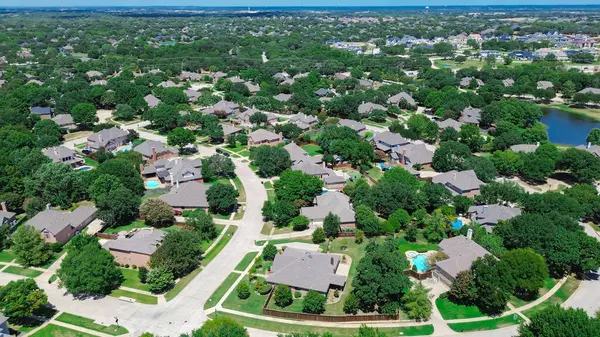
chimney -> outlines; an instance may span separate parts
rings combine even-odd
[[[144,167],[144,165],[142,164],[140,164],[139,167],[140,174],[142,174]]]
[[[179,180],[176,180],[176,187],[179,188]]]
[[[484,205],[483,207],[482,214],[486,214],[488,209],[488,205]]]
[[[283,136],[282,132],[279,132],[279,141],[283,141]]]
[[[4,200],[2,203],[1,201],[1,207],[3,212],[7,212],[7,208],[6,203]]]
[[[170,182],[172,186],[173,185],[174,179],[173,174],[171,173],[169,174],[170,178]]]
[[[404,167],[406,164],[406,158],[405,160],[406,151],[404,148],[402,151],[402,156],[401,163]]]
[[[157,159],[157,153],[155,147],[153,147],[151,148],[152,152],[152,162],[155,162]]]
[[[453,180],[456,180],[457,174],[456,170],[453,174]]]
[[[51,204],[49,203],[47,204],[46,205],[46,210],[50,210],[51,206]]]
[[[472,240],[473,232],[473,231],[470,227],[467,232],[467,240]]]
[[[586,147],[588,150],[591,146],[591,142],[588,142]]]

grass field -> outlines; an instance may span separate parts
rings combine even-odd
[[[145,194],[145,195],[141,197],[141,201],[143,202],[148,199],[153,198],[157,198],[162,195],[164,194],[162,193],[152,193],[148,194]]]
[[[403,254],[407,251],[412,250],[419,252],[425,252],[431,250],[439,250],[439,245],[427,243],[423,238],[418,238],[416,242],[407,242],[403,237],[397,239],[399,249]]]
[[[208,315],[212,318],[216,316],[231,318],[246,327],[289,334],[300,333],[298,334],[313,333],[322,334],[326,332],[330,333],[335,337],[355,337],[358,333],[358,328],[338,328],[314,326],[303,324],[289,324],[251,318],[226,313],[218,312]],[[421,336],[433,334],[434,329],[432,325],[422,325],[422,326],[391,328],[378,328],[379,332],[390,336]]]
[[[326,309],[325,313],[331,315],[339,315],[344,314],[343,309],[343,304],[346,298],[353,289],[352,279],[356,276],[356,271],[358,263],[365,254],[365,248],[368,242],[364,242],[361,244],[357,244],[353,238],[337,238],[331,243],[329,252],[348,255],[353,260],[349,270],[348,276],[344,290],[341,294],[341,298],[337,303],[331,304],[326,304]]]
[[[10,266],[3,270],[5,271],[2,272],[9,273],[19,275],[27,277],[34,278],[42,274],[42,272],[37,270],[24,268],[16,266]]]
[[[271,181],[267,181],[263,183],[265,184],[263,185],[265,189],[272,189],[273,187],[273,183]]]
[[[205,303],[204,308],[205,310],[214,306],[220,301],[227,291],[233,285],[240,275],[241,274],[235,273],[230,273],[228,276],[209,298]]]
[[[569,276],[564,284],[549,298],[541,303],[527,310],[523,311],[523,314],[529,318],[536,313],[543,310],[548,307],[552,305],[564,303],[578,288],[581,281],[575,278],[576,277]]]
[[[373,167],[367,171],[367,174],[373,179],[377,181],[382,178],[384,173],[383,172],[379,167]]]
[[[231,225],[227,230],[223,236],[211,250],[206,254],[202,260],[201,265],[204,266],[208,265],[218,254],[227,244],[231,239],[234,234],[237,230],[237,226]]]
[[[0,252],[0,262],[10,262],[15,259],[16,256],[15,255],[12,251],[8,250],[5,250]]]
[[[100,164],[97,161],[87,157],[85,157],[84,160],[86,165],[94,167],[96,167]]]
[[[121,271],[124,277],[124,282],[121,284],[122,286],[136,289],[146,291],[150,291],[148,284],[141,283],[141,282],[138,276],[138,270],[131,269],[121,268]]]
[[[262,309],[267,299],[268,295],[261,295],[255,292],[253,289],[254,284],[250,283],[250,296],[246,299],[242,299],[238,298],[237,293],[234,289],[223,303],[223,307],[229,309],[249,313],[258,315],[262,315]],[[248,282],[248,278],[246,277],[240,282]]]
[[[460,305],[454,303],[447,299],[437,298],[435,304],[443,318],[448,320],[455,319],[459,319],[480,317],[485,316],[476,306],[472,306]]]
[[[307,144],[300,147],[303,149],[307,152],[309,156],[315,156],[321,154],[323,154],[323,150],[322,149],[319,145],[313,144]]]
[[[548,278],[544,280],[544,286],[540,289],[539,294],[539,296],[533,299],[529,300],[525,300],[512,296],[510,301],[509,301],[512,305],[516,307],[520,307],[529,303],[533,301],[547,293],[549,291],[556,285],[557,281],[551,278]]]
[[[243,271],[253,262],[255,257],[257,256],[258,252],[248,252],[244,257],[238,264],[235,268],[236,271]]]
[[[240,179],[236,175],[236,177],[232,179],[239,194],[238,198],[238,202],[246,202],[246,193],[243,185]]]
[[[189,274],[183,277],[175,284],[173,288],[166,293],[164,295],[166,300],[169,301],[176,297],[201,271],[200,267],[193,271]]]
[[[509,315],[500,318],[493,319],[473,322],[463,323],[459,323],[447,324],[451,329],[457,332],[483,331],[488,330],[492,330],[514,325],[521,323],[522,319],[519,315],[515,321],[513,315]]]
[[[98,337],[94,335],[74,330],[64,327],[53,324],[50,324],[39,330],[30,336],[33,337]]]
[[[137,293],[124,290],[120,289],[114,289],[110,294],[110,296],[118,298],[121,297],[126,297],[134,299],[138,302],[140,303],[147,304],[157,304],[158,302],[158,298],[154,296]]]
[[[56,318],[56,320],[62,322],[81,327],[92,330],[111,335],[115,336],[122,335],[128,333],[127,329],[121,326],[112,325],[108,326],[103,325],[94,323],[94,320],[64,312]]]

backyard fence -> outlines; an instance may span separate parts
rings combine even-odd
[[[115,240],[118,238],[118,235],[116,234],[96,233],[95,236],[102,239]]]
[[[410,276],[420,281],[432,277],[432,270],[429,270],[422,273],[417,272],[411,269],[408,269],[403,272],[404,275]]]

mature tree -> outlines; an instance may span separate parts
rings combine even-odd
[[[482,186],[480,195],[476,199],[486,204],[502,204],[519,202],[523,200],[526,194],[524,189],[518,183],[511,181],[505,181],[501,182],[492,182]]]
[[[554,171],[555,166],[555,162],[551,159],[545,156],[542,156],[535,153],[529,153],[523,155],[523,166],[521,169],[521,176],[525,179],[532,182],[537,183],[545,183],[547,179]]]
[[[596,219],[600,218],[600,198],[597,191],[595,186],[590,184],[573,184],[570,188],[564,191],[564,194],[578,201],[584,210],[584,214],[587,219]]]
[[[395,231],[396,232],[402,229],[405,229],[406,227],[412,219],[412,218],[406,210],[402,209],[398,209],[398,210],[391,214],[389,218],[388,217],[388,222],[391,224]]]
[[[171,271],[176,278],[183,276],[190,272],[199,265],[202,253],[202,250],[200,246],[198,234],[189,230],[180,230],[182,231],[169,232],[164,238],[162,243],[150,259],[150,267],[155,268],[164,267]]]
[[[116,110],[113,111],[113,115],[116,119],[129,121],[134,119],[136,115],[136,110],[129,105],[127,104],[120,104],[116,106]]]
[[[144,183],[139,172],[139,165],[136,167],[134,162],[121,158],[116,158],[114,159],[105,161],[95,170],[98,175],[105,174],[111,175],[123,184],[128,189],[137,195],[141,195],[145,190]],[[133,150],[128,152],[134,152]]]
[[[174,105],[187,103],[188,99],[185,93],[179,88],[172,87],[170,88],[165,88],[160,90],[160,98],[165,104],[169,104]]]
[[[360,141],[360,137],[355,131],[348,127],[327,126],[323,130],[321,134],[317,137],[317,142],[322,148],[325,153],[330,152],[329,147],[334,140]]]
[[[59,145],[61,138],[61,134],[60,127],[54,121],[50,120],[40,120],[35,124],[34,129],[34,133],[38,138],[37,145],[42,148]]]
[[[218,232],[212,216],[208,213],[203,210],[196,210],[191,215],[186,218],[186,226],[193,228],[193,230],[197,232],[201,240],[209,241],[214,239],[218,236]]]
[[[103,249],[95,238],[89,239],[83,238],[79,241],[76,236],[74,244],[69,247],[68,252],[57,272],[61,285],[65,287],[67,291],[77,296],[82,295],[106,295],[119,286],[123,280],[123,276],[121,272],[117,267],[113,256],[107,250]]]
[[[407,293],[404,296],[402,300],[403,302],[403,308],[409,318],[417,320],[417,321],[426,320],[431,316],[433,305],[429,297],[429,291],[420,281]]]
[[[212,212],[220,214],[227,214],[232,212],[237,204],[237,197],[239,196],[239,192],[230,184],[224,184],[218,183],[213,185],[207,190],[206,194],[210,209]]]
[[[294,231],[302,231],[308,229],[310,222],[310,220],[305,216],[302,215],[294,217],[290,223]]]
[[[263,260],[268,261],[273,261],[278,252],[276,246],[271,243],[268,243],[263,250],[262,255]]]
[[[45,208],[45,204],[44,204],[43,200],[37,197],[33,197],[26,202],[24,208],[27,215],[27,218],[30,219]]]
[[[395,167],[391,169],[386,171],[385,172],[379,182],[385,184],[390,183],[394,183],[396,182],[401,183],[413,190],[417,190],[421,184],[417,178],[412,174],[403,168],[401,167]]]
[[[438,125],[423,114],[413,114],[408,120],[406,124],[408,130],[414,134],[418,138],[429,142],[433,142],[437,139],[438,133]]]
[[[450,127],[443,129],[439,136],[440,142],[454,141],[458,141],[459,139],[459,132],[455,129],[451,127]]]
[[[473,124],[463,124],[459,133],[460,142],[467,145],[472,152],[480,152],[481,146],[485,143],[484,139],[480,136],[479,127]]]
[[[587,137],[586,138],[586,142],[590,143],[594,145],[600,145],[600,129],[598,128],[593,128],[589,133]]]
[[[218,154],[214,155],[202,160],[202,176],[205,181],[209,181],[213,180],[217,177],[229,178],[233,178],[236,176],[235,171],[235,166],[232,160],[228,157]]]
[[[433,210],[445,205],[449,204],[452,196],[451,192],[444,186],[440,184],[427,183],[421,188],[421,192],[425,195],[427,199],[428,209]]]
[[[309,290],[303,300],[303,304],[302,311],[306,313],[317,314],[321,314],[325,312],[325,304],[327,300],[326,296],[317,292],[313,290]]]
[[[443,214],[439,211],[435,211],[431,216],[428,216],[425,220],[426,227],[424,228],[423,233],[428,242],[437,243],[447,237],[447,234],[450,229],[449,223]]]
[[[171,271],[164,267],[158,267],[150,270],[147,276],[147,283],[151,292],[156,293],[161,293],[167,290],[173,286],[174,282],[174,277]]]
[[[71,114],[75,123],[79,124],[87,129],[97,121],[96,110],[93,104],[89,103],[79,103],[72,108]]]
[[[544,214],[552,217],[556,215],[567,216],[573,219],[579,219],[586,213],[583,205],[579,204],[577,200],[565,194],[557,192],[547,192],[545,193],[529,194],[524,198],[522,198],[522,205],[527,213],[531,213]]]
[[[338,234],[340,229],[340,217],[330,212],[324,219],[323,224],[323,228],[327,236],[327,237],[331,238],[333,237],[337,237]]]
[[[205,322],[200,329],[193,331],[191,337],[225,337],[223,336],[232,337],[248,337],[248,332],[242,325],[238,323],[234,320],[230,318],[222,316],[219,316]]]
[[[60,206],[63,208],[69,208],[75,202],[83,199],[84,192],[80,177],[76,171],[66,164],[51,163],[42,165],[32,176],[25,181],[26,195],[31,196],[39,196],[44,202]]]
[[[288,201],[281,200],[277,200],[274,202],[266,201],[263,207],[263,216],[267,217],[267,218],[272,220],[277,227],[284,227],[289,225],[293,218],[295,218],[298,214],[298,209],[292,202]]]
[[[166,131],[173,129],[177,126],[177,121],[180,116],[178,110],[175,106],[163,103],[160,103],[157,107],[153,108],[146,112],[143,116],[145,120],[149,120],[153,126],[159,127],[161,130]]]
[[[29,278],[15,281],[11,281],[0,289],[0,307],[4,315],[13,320],[19,321],[24,318],[31,316],[45,307],[48,302],[47,296],[43,290],[39,288],[34,280]]]
[[[391,238],[387,238],[383,243],[379,243],[375,240],[370,242],[366,248],[365,256],[358,263],[357,270],[357,274],[353,282],[353,293],[358,300],[360,309],[364,312],[372,312],[377,307],[380,312],[386,314],[395,314],[399,308],[399,303],[405,290],[409,288],[410,284],[409,278],[402,273],[407,269],[409,265],[404,255],[399,253],[396,241]]]
[[[483,108],[481,115],[482,119],[482,124],[489,125],[499,121],[508,121],[519,127],[527,127],[534,124],[536,122],[542,117],[542,111],[534,102],[518,100],[519,99],[507,99],[503,100],[495,101]]]
[[[140,216],[143,217],[146,223],[154,227],[163,227],[171,225],[174,221],[174,215],[171,206],[161,199],[157,198],[151,198],[144,201],[141,205],[139,211]]]
[[[597,319],[591,318],[583,309],[563,308],[558,305],[552,305],[541,311],[534,314],[530,317],[531,322],[522,324],[519,328],[519,333],[518,337],[543,337],[566,336],[589,337],[597,336],[600,325]]]
[[[458,273],[455,279],[452,283],[450,289],[448,293],[448,298],[453,302],[459,304],[467,305],[471,305],[476,302],[477,296],[477,290],[474,276],[471,270],[466,270]]]
[[[464,165],[464,169],[470,169],[474,170],[477,177],[481,180],[487,183],[493,181],[497,177],[498,173],[492,161],[484,157],[472,156],[466,160]]]
[[[483,313],[500,313],[504,308],[515,288],[515,281],[512,276],[511,271],[507,264],[501,260],[500,261],[491,255],[487,255],[482,258],[481,257],[474,261],[471,267],[471,270],[475,279],[474,281],[477,289],[478,295],[476,300],[476,304]]]
[[[468,210],[468,208],[474,204],[473,199],[470,198],[465,196],[459,195],[457,195],[452,198],[452,203],[455,208],[457,213],[462,214],[466,214]]]
[[[351,293],[346,296],[346,298],[344,302],[343,309],[344,313],[356,315],[358,312],[359,308],[359,304],[358,300],[354,294],[352,293]]]
[[[293,300],[292,296],[292,292],[289,286],[282,284],[278,284],[275,288],[273,296],[274,303],[278,306],[281,307],[286,307],[292,304]]]
[[[135,194],[130,190],[117,181],[115,181],[115,184],[109,189],[98,195],[93,198],[98,209],[98,217],[108,224],[110,227],[121,223],[129,223],[137,216],[141,201],[139,196]],[[97,186],[98,181],[93,185]],[[97,180],[102,180],[102,176]]]
[[[272,177],[280,174],[287,169],[291,167],[291,162],[289,154],[285,149],[278,147],[272,147],[267,145],[264,145],[250,149],[250,158],[258,169],[259,176],[268,177]]]
[[[236,291],[238,298],[245,300],[245,299],[249,298],[250,294],[250,289],[247,282],[243,281],[241,282],[240,282],[236,288]]]
[[[52,255],[52,252],[50,248],[41,237],[39,231],[32,226],[28,225],[21,225],[17,229],[11,237],[12,241],[12,249],[16,256],[17,262],[25,267],[42,265],[48,261]]]
[[[325,242],[327,237],[326,238],[326,234],[322,227],[317,227],[317,229],[313,232],[312,237],[312,242],[315,244],[319,244]]]
[[[502,260],[506,262],[516,282],[515,294],[521,298],[530,299],[536,298],[539,292],[539,289],[543,287],[545,279],[548,278],[548,269],[545,261],[543,257],[535,252],[531,249],[516,249],[508,251],[502,256]]]
[[[464,144],[453,141],[449,141],[441,144],[441,145],[435,152],[432,163],[433,168],[437,171],[441,172],[445,172],[453,170],[462,170],[467,159],[472,156],[470,149]]]
[[[179,149],[183,149],[186,145],[195,143],[196,138],[194,134],[191,130],[184,128],[179,127],[172,130],[167,136],[167,141],[168,145],[175,146],[179,147]]]
[[[302,204],[307,205],[311,203],[314,199],[314,198],[322,193],[323,181],[317,177],[298,170],[286,170],[281,175],[279,180],[275,181],[274,185],[274,189],[278,199],[291,202],[302,202]]]
[[[507,176],[514,176],[523,169],[524,163],[523,157],[517,153],[508,150],[504,151],[495,151],[492,156],[491,159],[498,172],[502,175]]]
[[[366,205],[359,205],[355,208],[357,228],[361,230],[368,236],[374,236],[380,234],[382,231],[382,225],[380,221],[371,208]]]
[[[574,148],[570,148],[561,153],[557,163],[557,168],[570,171],[576,180],[583,183],[590,183],[600,178],[600,158],[596,157],[591,153],[587,151]]]

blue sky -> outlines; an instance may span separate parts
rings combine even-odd
[[[427,0],[420,2],[401,0],[296,0],[280,1],[282,0],[223,0],[219,1],[193,0],[83,0],[31,0],[24,2],[21,0],[1,0],[0,6],[118,6],[389,6],[442,5],[547,5],[566,4],[570,5],[581,4],[600,4],[598,0],[482,0]]]

